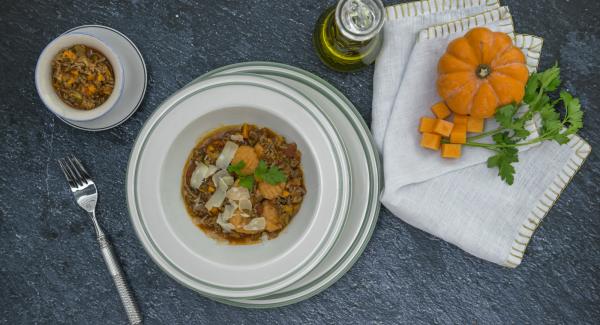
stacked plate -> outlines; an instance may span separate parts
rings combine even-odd
[[[210,298],[237,306],[260,308],[287,305],[307,298],[330,286],[350,268],[362,252],[372,233],[379,210],[379,196],[382,184],[379,158],[366,125],[352,104],[340,93],[325,81],[305,71],[285,65],[263,62],[251,62],[224,67],[201,76],[166,100],[147,121],[136,141],[130,158],[127,179],[128,206],[135,231],[147,252],[164,271],[176,280]],[[203,134],[219,126],[248,123],[270,128],[298,145],[301,152],[307,192],[301,208],[290,224],[277,238],[255,245],[226,245],[209,238],[193,224],[186,212],[180,192],[182,173],[188,154]]]

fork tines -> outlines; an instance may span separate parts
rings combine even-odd
[[[87,185],[88,182],[92,180],[88,173],[79,160],[75,156],[68,157],[59,159],[58,158],[58,162],[69,184],[72,188],[76,188],[80,186]]]

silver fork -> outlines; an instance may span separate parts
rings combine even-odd
[[[96,218],[95,211],[98,195],[97,189],[95,184],[79,160],[73,156],[61,159],[58,162],[68,182],[77,203],[81,208],[88,212],[94,226],[103,257],[116,286],[123,305],[124,305],[130,324],[142,324],[141,316],[126,282],[119,263],[113,251],[110,243],[106,237]]]

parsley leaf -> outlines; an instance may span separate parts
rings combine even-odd
[[[515,168],[512,163],[518,162],[518,149],[514,147],[503,147],[498,149],[496,154],[488,158],[487,163],[488,168],[498,167],[498,174],[507,184],[512,185],[514,181]],[[509,135],[508,132],[494,134],[493,139],[496,144],[503,145],[508,145],[516,143]]]
[[[287,176],[276,166],[267,167],[267,164],[261,159],[258,166],[255,171],[255,175],[258,180],[267,182],[268,184],[275,185],[279,183],[285,182],[287,180]]]
[[[536,98],[538,95],[538,90],[540,87],[539,75],[537,73],[533,73],[529,78],[525,88],[525,92],[524,101],[528,103],[533,102]]]
[[[490,168],[498,167],[498,174],[502,180],[504,180],[507,184],[512,185],[514,181],[514,175],[516,171],[512,163],[518,162],[518,150],[513,147],[507,147],[509,148],[504,148],[498,151],[496,155],[490,156],[487,161],[487,167]]]
[[[552,135],[557,134],[560,130],[562,126],[559,113],[550,104],[546,104],[541,108],[539,112],[542,122],[542,133]]]
[[[255,176],[260,180],[262,175],[263,175],[268,172],[268,167],[265,162],[266,161],[260,160],[258,165],[256,169],[255,170]]]
[[[241,176],[239,179],[239,185],[246,188],[251,191],[253,191],[252,190],[254,186],[254,176],[252,175],[248,175],[246,176]]]
[[[230,173],[239,175],[240,177],[241,175],[241,171],[246,165],[246,163],[242,160],[240,160],[236,165],[232,164],[227,167],[227,171]]]
[[[525,138],[531,134],[525,127],[525,123],[533,117],[529,114],[522,114],[519,118],[518,115],[519,107],[513,104],[509,104],[501,107],[496,111],[495,118],[499,125],[505,129],[512,131],[512,136],[521,139]]]
[[[496,144],[503,145],[507,145],[514,144],[517,142],[515,140],[511,138],[508,132],[501,132],[503,133],[498,133],[493,135],[492,138]]]
[[[566,132],[568,135],[577,133],[583,126],[583,113],[581,110],[581,105],[579,99],[573,97],[572,95],[565,91],[560,92],[560,98],[564,105],[566,111],[565,120],[568,125],[567,131]]]
[[[508,129],[512,128],[513,124],[513,118],[516,112],[517,112],[517,107],[514,105],[510,104],[501,107],[496,111],[495,116],[496,121],[503,127]]]
[[[541,85],[545,90],[545,91],[550,92],[555,91],[559,87],[561,82],[560,77],[560,69],[556,63],[554,66],[538,74]]]
[[[540,110],[544,105],[550,102],[550,99],[546,93],[554,91],[560,86],[560,69],[556,64],[552,67],[542,72],[533,73],[529,78],[525,88],[525,95],[523,101],[529,105],[531,111],[536,112]]]

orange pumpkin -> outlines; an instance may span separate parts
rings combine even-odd
[[[437,90],[439,95],[443,98],[449,108],[454,112],[461,115],[470,115],[480,118],[487,118],[493,116],[497,108],[503,105],[520,102],[524,96],[524,90],[529,74],[525,61],[525,57],[520,49],[514,46],[510,37],[504,33],[492,31],[486,28],[474,28],[463,36],[454,40],[449,44],[445,54],[441,57],[438,66]]]

